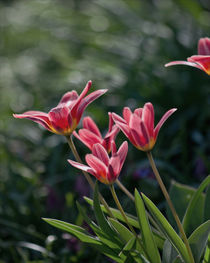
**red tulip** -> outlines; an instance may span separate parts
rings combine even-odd
[[[166,112],[154,129],[154,109],[152,103],[146,103],[143,108],[138,108],[132,113],[129,107],[125,107],[123,111],[123,118],[116,114],[112,112],[113,119],[117,125],[128,138],[135,147],[140,150],[145,151],[150,151],[154,146],[160,129],[163,124],[168,118],[172,113],[176,111],[176,109],[172,109]]]
[[[73,91],[65,93],[57,106],[46,113],[38,111],[29,111],[22,114],[12,114],[16,118],[26,118],[38,123],[48,130],[54,133],[67,136],[71,134],[76,128],[86,107],[92,102],[106,92],[108,90],[98,90],[93,92],[86,96],[87,93],[91,87],[92,83],[93,82],[89,81],[79,97],[77,92],[73,90]]]
[[[104,139],[102,136],[97,126],[93,120],[89,117],[85,117],[83,120],[83,129],[78,130],[78,134],[75,132],[73,133],[75,137],[79,139],[82,142],[91,150],[92,150],[94,144],[99,143],[107,150],[108,154],[111,150],[111,141],[114,140],[119,131],[119,128],[115,125],[114,125],[111,113],[109,113],[109,127],[108,131],[104,137]]]
[[[128,149],[128,145],[126,141],[122,144],[118,151],[116,151],[116,146],[114,141],[113,140],[111,144],[112,146],[112,155],[110,158],[106,150],[101,144],[97,143],[93,145],[92,150],[92,154],[87,154],[85,158],[88,165],[89,166],[70,160],[67,161],[73,166],[79,169],[87,172],[91,174],[96,177],[99,181],[105,184],[112,184],[118,178],[126,157]]]
[[[187,58],[187,61],[175,61],[165,64],[165,67],[176,65],[186,65],[198,68],[203,71],[210,75],[210,38],[205,37],[207,38],[202,38],[199,40],[198,47],[198,55],[190,56],[192,57]]]

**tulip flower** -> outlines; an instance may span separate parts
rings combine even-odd
[[[91,150],[92,150],[94,144],[98,143],[102,145],[106,150],[109,153],[111,150],[111,141],[114,140],[119,131],[119,129],[116,125],[112,125],[114,124],[111,113],[109,113],[109,127],[108,131],[104,137],[104,139],[102,136],[100,131],[95,123],[92,119],[91,117],[85,117],[83,120],[83,129],[78,130],[78,133],[74,132],[73,135],[77,138],[83,143]]]
[[[187,61],[175,61],[165,64],[165,67],[176,65],[186,65],[198,68],[198,69],[202,70],[209,75],[210,75],[210,38],[205,37],[207,38],[202,38],[199,40],[198,47],[198,55],[194,55],[188,58],[187,57]]]
[[[152,103],[146,103],[143,108],[136,108],[133,114],[130,109],[131,108],[125,107],[123,111],[123,118],[113,112],[112,115],[113,119],[117,125],[127,137],[134,146],[138,149],[144,151],[150,151],[154,147],[159,131],[163,124],[168,118],[172,114],[176,111],[176,109],[172,109],[166,112],[154,129],[154,109]]]
[[[105,184],[113,184],[118,177],[119,175],[127,155],[128,149],[128,145],[126,141],[122,144],[118,151],[116,150],[116,146],[114,141],[112,141],[111,146],[111,156],[110,158],[106,150],[101,144],[97,143],[93,145],[92,150],[92,154],[88,154],[85,156],[86,162],[89,166],[70,160],[67,161],[73,166],[81,170],[89,173],[96,177],[99,181]]]
[[[50,131],[57,134],[67,136],[71,134],[76,128],[86,107],[92,102],[103,94],[107,91],[106,89],[102,90],[98,90],[93,92],[86,96],[87,93],[91,87],[92,83],[90,80],[80,95],[78,96],[77,92],[73,90],[64,94],[59,103],[56,107],[52,109],[47,113],[39,111],[28,111],[22,114],[12,114],[16,118],[22,119],[24,118],[29,119],[35,122],[41,124],[45,128]]]

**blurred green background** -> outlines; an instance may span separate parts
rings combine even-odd
[[[187,57],[197,53],[197,43],[200,37],[210,36],[210,2],[206,0],[80,0],[28,0],[6,1],[0,0],[0,113],[0,263],[13,262],[106,262],[110,260],[83,245],[74,238],[46,224],[40,217],[51,217],[82,225],[82,219],[75,206],[75,201],[79,199],[83,203],[82,196],[91,194],[86,182],[79,171],[73,168],[66,162],[67,158],[74,159],[63,137],[49,133],[34,123],[27,120],[17,120],[12,117],[12,113],[21,113],[28,110],[48,111],[57,104],[63,94],[74,88],[79,94],[89,79],[93,81],[94,89],[108,88],[109,92],[90,105],[84,113],[93,117],[102,131],[106,131],[108,122],[107,111],[113,111],[121,115],[124,105],[133,108],[142,107],[144,103],[150,101],[154,104],[157,122],[167,109],[177,107],[178,111],[168,120],[161,130],[157,143],[153,152],[164,181],[169,188],[171,179],[196,187],[207,174],[209,170],[210,114],[209,108],[210,100],[210,79],[205,73],[193,68],[182,66],[164,68],[164,64],[173,60],[183,60]],[[164,201],[144,154],[138,151],[130,144],[128,156],[120,179],[131,192],[136,187],[150,196],[162,210]],[[119,197],[126,210],[133,212],[128,199],[118,190]],[[79,151],[83,157],[88,150],[75,139]],[[110,195],[104,186],[100,185],[101,191],[111,205]],[[120,133],[117,138],[118,145],[126,138]]]

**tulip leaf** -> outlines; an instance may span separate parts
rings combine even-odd
[[[208,241],[208,245],[207,243],[206,249],[204,254],[204,258],[202,263],[209,263],[210,261],[210,236],[209,234]]]
[[[182,256],[183,260],[187,263],[191,262],[186,248],[185,245],[179,236],[172,227],[167,220],[159,210],[154,204],[151,200],[142,193],[142,196],[145,203],[148,209],[156,222],[162,231],[171,243],[176,249],[181,256]]]
[[[133,233],[130,231],[129,231],[127,227],[126,227],[118,221],[116,219],[110,218],[109,217],[109,221],[115,229],[116,229],[120,236],[126,243],[134,237]]]
[[[176,250],[167,239],[164,244],[163,251],[162,259],[162,263],[173,263],[177,256],[178,255]]]
[[[103,232],[103,233],[101,232],[105,238],[111,241],[112,245],[112,247],[120,248],[122,245],[122,243],[118,236],[118,233],[114,230],[106,219],[101,209],[99,199],[98,183],[96,181],[94,192],[94,200],[93,204],[95,216],[98,224]]]
[[[89,234],[86,230],[81,227],[75,225],[62,221],[55,219],[43,218],[43,220],[52,225],[55,227],[56,227],[70,233],[76,237],[81,241],[85,243],[100,245],[101,245],[101,242],[90,235]]]
[[[204,221],[206,221],[210,219],[210,186],[208,186],[206,193],[205,203],[204,214]]]
[[[181,184],[174,181],[172,181],[169,192],[170,197],[181,222],[183,218],[190,200],[196,191],[198,189],[195,189],[186,185]],[[197,210],[196,219],[199,223],[199,224],[203,222],[203,216],[204,200],[205,200],[204,196],[200,196],[198,203]],[[168,205],[166,210],[167,214],[167,218],[172,226],[176,229],[177,229],[177,225],[174,218]]]
[[[149,222],[147,217],[146,212],[143,201],[140,195],[136,189],[135,190],[135,202],[137,214],[141,231],[143,244],[152,263],[157,263],[161,262],[160,256],[155,242],[154,239]]]
[[[195,261],[195,263],[199,263],[203,252],[204,252],[206,245],[208,241],[208,237],[210,233],[210,220],[208,220],[208,221],[199,226],[191,235],[189,238],[189,243],[191,247],[192,251]]]
[[[166,238],[161,235],[155,230],[153,230],[153,232],[156,244],[157,244],[158,248],[162,249],[164,244],[165,239]],[[126,214],[129,224],[138,229],[140,229],[139,222],[138,224],[138,219],[132,215],[128,213],[126,213]],[[122,216],[119,210],[118,210],[114,208],[110,208],[111,211],[115,218],[121,221],[122,222],[126,223],[124,218]],[[85,201],[92,206],[93,206],[93,200],[87,197],[84,197]],[[103,212],[107,213],[107,211],[103,205],[100,205],[101,208]]]
[[[54,219],[44,218],[43,219],[43,220],[52,225],[55,227],[56,227],[67,232],[68,232],[76,237],[81,241],[90,245],[94,247],[102,253],[119,263],[123,263],[124,261],[124,259],[120,258],[119,258],[118,254],[115,250],[104,244],[98,239],[95,238],[88,234],[86,230],[80,227],[69,223]]]
[[[197,215],[199,212],[200,211],[198,206],[200,205],[199,200],[201,197],[202,193],[206,187],[208,187],[210,184],[210,176],[208,176],[201,184],[193,196],[188,206],[183,219],[183,227],[187,236],[189,236],[203,221],[197,220]],[[203,213],[202,214],[203,216]]]

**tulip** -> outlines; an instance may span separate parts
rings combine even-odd
[[[172,109],[166,112],[154,129],[154,109],[152,103],[146,103],[143,108],[136,108],[133,114],[130,109],[131,108],[125,107],[123,111],[123,118],[113,112],[112,115],[113,119],[117,125],[127,137],[134,146],[138,149],[146,152],[151,150],[154,146],[160,129],[165,121],[166,121],[171,114],[176,111],[176,109]]]
[[[83,129],[80,129],[77,134],[74,130],[73,135],[77,138],[83,143],[91,150],[92,150],[94,144],[98,143],[102,145],[106,150],[109,154],[111,150],[111,141],[114,140],[119,131],[119,129],[116,125],[112,125],[114,124],[111,113],[109,113],[109,127],[108,131],[104,137],[104,139],[102,136],[100,131],[95,123],[92,119],[91,117],[85,117],[83,120]]]
[[[119,175],[127,155],[128,149],[128,145],[126,141],[122,144],[118,151],[116,150],[116,146],[114,141],[112,141],[111,146],[111,156],[110,158],[106,150],[101,144],[97,143],[93,145],[92,150],[92,154],[87,154],[85,157],[86,162],[89,166],[70,160],[67,161],[73,166],[81,170],[89,173],[96,177],[99,181],[105,184],[113,184],[118,177]]]
[[[198,55],[194,55],[188,58],[187,57],[187,61],[175,61],[165,64],[165,67],[176,65],[186,65],[198,68],[198,69],[202,70],[209,75],[210,75],[210,38],[205,37],[207,38],[202,38],[199,40],[198,47]]]
[[[56,107],[52,109],[47,113],[39,111],[28,111],[22,114],[13,114],[14,117],[21,119],[26,118],[40,124],[45,128],[50,131],[57,134],[67,136],[71,134],[76,128],[86,107],[92,102],[106,92],[108,90],[98,90],[93,92],[86,96],[87,93],[91,87],[92,83],[90,80],[80,95],[78,96],[77,92],[73,90],[64,94],[59,103]]]

